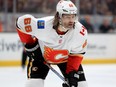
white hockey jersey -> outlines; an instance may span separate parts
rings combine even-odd
[[[56,55],[56,53],[60,55],[57,55],[56,59],[61,57],[61,54],[64,54],[65,58],[69,53],[76,54],[78,54],[86,52],[87,44],[87,31],[84,26],[77,21],[76,21],[74,29],[70,29],[66,34],[62,35],[58,35],[55,29],[53,29],[53,23],[54,17],[52,16],[45,17],[43,18],[39,18],[37,19],[32,16],[33,15],[25,15],[18,18],[17,22],[17,26],[25,33],[35,36],[37,39],[38,37],[39,44],[43,54],[47,53],[45,54],[47,54],[51,52],[52,55]],[[48,56],[46,55],[43,57]]]

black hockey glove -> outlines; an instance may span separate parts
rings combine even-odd
[[[65,83],[64,84],[63,82],[62,87],[69,87],[69,85]]]
[[[26,49],[26,52],[30,59],[31,58],[35,60],[38,60],[42,62],[44,61],[44,59],[41,52],[41,49],[40,49],[38,41],[35,42],[35,43],[31,45],[27,44],[24,45]]]
[[[78,83],[79,75],[78,76],[77,71],[72,71],[68,74],[67,75],[67,79],[69,86],[67,84],[63,83],[62,86],[65,87],[78,87]]]

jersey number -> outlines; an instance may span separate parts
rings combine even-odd
[[[80,32],[80,35],[81,33],[84,37],[86,29],[83,25],[82,28]]]
[[[31,32],[32,30],[32,28],[30,24],[31,24],[31,18],[26,18],[24,19],[25,31],[27,32]]]

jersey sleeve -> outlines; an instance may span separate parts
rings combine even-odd
[[[37,19],[35,18],[31,15],[28,14],[26,15],[21,16],[17,19],[16,24],[18,28],[19,29],[23,32],[27,34],[34,35],[35,32],[37,28]]]
[[[74,38],[72,44],[71,52],[69,53],[76,54],[82,54],[86,53],[87,49],[87,37],[88,35],[87,30],[83,25],[79,23],[78,27],[77,28],[76,26],[77,30],[74,34]],[[75,30],[76,30],[76,29],[75,28]]]

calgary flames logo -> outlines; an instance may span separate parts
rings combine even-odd
[[[67,61],[68,55],[69,54],[68,50],[56,50],[45,46],[44,49],[44,56],[45,60],[49,63],[55,64],[62,63]]]

